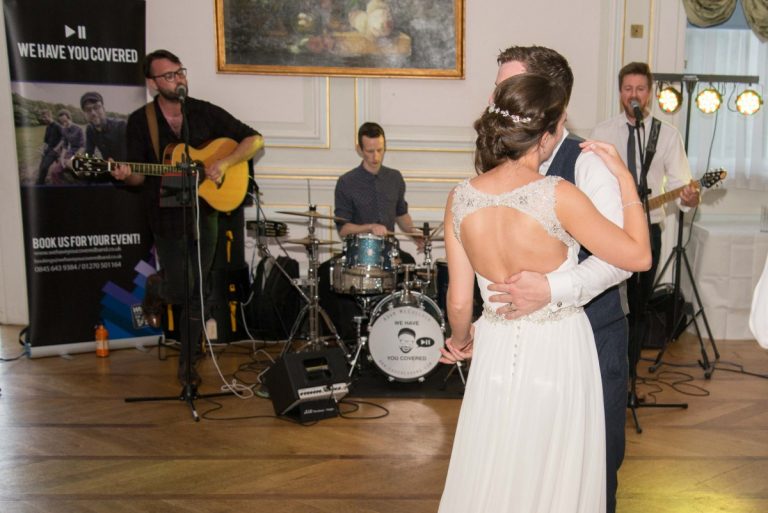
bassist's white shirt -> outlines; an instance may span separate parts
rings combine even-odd
[[[691,172],[681,136],[676,127],[662,120],[655,153],[647,177],[648,186],[651,190],[649,198],[657,196],[666,191],[687,185],[691,180]],[[624,162],[627,163],[627,143],[629,135],[628,120],[624,112],[597,125],[592,132],[590,138],[609,142],[615,146]],[[641,139],[646,145],[650,135],[652,116],[648,115],[643,121],[643,126],[641,130]],[[664,207],[652,211],[650,217],[652,223],[661,223],[665,216]],[[636,150],[637,171],[641,169],[639,152]],[[687,211],[689,207],[681,206],[679,198],[675,202],[683,211]]]

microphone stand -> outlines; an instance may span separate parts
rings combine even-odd
[[[630,386],[627,406],[631,411],[637,434],[643,433],[637,415],[637,408],[643,407],[656,408],[674,408],[679,407],[685,409],[689,407],[687,403],[668,404],[664,403],[646,403],[639,399],[636,392],[637,378],[637,366],[640,359],[643,337],[649,328],[647,311],[647,298],[643,285],[642,273],[636,271],[630,279],[634,281],[635,292],[630,309],[633,315],[629,344],[629,364]],[[650,218],[650,211],[648,202],[650,190],[647,183],[647,174],[651,163],[645,159],[645,132],[641,108],[635,106],[635,112],[638,154],[640,158],[641,168],[639,176],[638,193],[644,209],[651,242],[652,244],[652,232]],[[643,136],[642,141],[640,135],[642,130]]]
[[[183,306],[184,316],[182,330],[180,358],[184,360],[184,377],[181,393],[177,396],[126,398],[124,402],[139,402],[177,400],[185,402],[190,409],[193,420],[198,423],[200,419],[193,400],[200,398],[225,396],[230,395],[233,391],[202,395],[198,394],[197,385],[193,379],[193,351],[194,347],[192,339],[190,284],[189,280],[190,246],[194,243],[195,259],[200,271],[200,237],[195,237],[187,232],[187,222],[188,208],[197,206],[198,196],[192,194],[196,189],[194,180],[198,180],[198,173],[205,171],[196,163],[192,162],[190,154],[190,140],[186,101],[186,88],[180,84],[176,89],[180,102],[182,114],[182,127],[183,155],[182,162],[176,164],[181,173],[181,190],[179,201],[182,211],[183,241],[184,252],[183,256],[184,288],[184,299]],[[203,276],[199,274],[195,294],[200,294],[200,312],[201,334],[203,329],[202,323],[204,319]],[[194,208],[192,213],[195,233],[199,230],[199,208]]]

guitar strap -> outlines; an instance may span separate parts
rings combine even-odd
[[[180,206],[179,199],[180,195],[179,192],[180,188],[176,183],[179,181],[165,175],[162,175],[161,180],[159,203],[159,207],[176,207]],[[150,137],[154,152],[158,163],[162,164],[164,163],[161,157],[159,142],[159,131],[157,119],[153,101],[145,105],[145,110]]]
[[[146,117],[151,140],[155,154],[158,163],[162,163],[161,158],[159,144],[159,135],[157,118],[154,106],[154,101],[145,105]]]
[[[656,147],[660,131],[661,123],[657,118],[653,117],[648,141],[646,146],[645,155],[641,172],[641,176],[645,179],[656,151]]]

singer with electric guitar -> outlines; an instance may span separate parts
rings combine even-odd
[[[137,163],[135,171],[148,171],[142,164],[166,165],[163,152],[167,147],[179,148],[183,156],[188,148],[190,153],[189,160],[179,157],[182,162],[204,161],[204,166],[177,166],[182,173],[202,171],[210,189],[217,191],[237,182],[235,172],[263,147],[263,137],[257,131],[241,122],[221,107],[188,96],[189,87],[186,69],[176,55],[166,50],[157,50],[147,55],[142,66],[148,88],[155,94],[154,100],[130,114],[127,125],[127,161]],[[147,176],[138,172],[135,172],[132,166],[122,163],[108,167],[114,179],[124,180],[127,185],[142,185],[146,208],[163,276],[149,280],[144,305],[145,316],[151,324],[159,324],[163,303],[184,305],[187,301],[189,308],[183,308],[177,323],[181,330],[181,353],[178,377],[184,387],[195,388],[201,380],[193,366],[199,351],[203,317],[201,317],[200,286],[205,292],[218,240],[218,211],[205,201],[197,202],[193,194],[197,177],[190,177],[186,194],[168,194],[164,173],[158,173],[160,176]],[[211,158],[201,158],[194,151],[205,151],[207,142],[229,140],[232,142],[221,151],[212,152]]]
[[[647,170],[645,177],[646,191],[648,199],[676,189],[674,197],[678,209],[685,211],[698,205],[700,200],[699,182],[693,181],[681,134],[675,127],[650,115],[650,102],[653,97],[653,77],[650,69],[646,63],[634,62],[626,65],[619,71],[618,82],[622,112],[596,126],[590,137],[609,142],[614,145],[629,168],[635,172],[639,184],[643,168]],[[659,260],[661,247],[661,224],[666,215],[663,202],[649,210],[651,242],[653,262],[650,270],[640,275],[639,290],[635,277],[627,280],[627,290],[630,307],[638,302],[643,304],[650,296]],[[633,314],[628,317],[633,323]]]

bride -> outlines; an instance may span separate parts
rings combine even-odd
[[[562,134],[567,99],[564,90],[547,78],[527,73],[509,78],[496,87],[491,105],[474,124],[477,132],[475,166],[479,175],[458,185],[450,194],[445,211],[446,247],[450,279],[446,306],[452,333],[442,354],[444,363],[474,357],[459,417],[440,513],[504,512],[527,513],[595,513],[605,511],[605,442],[601,382],[592,330],[582,308],[544,308],[518,320],[507,320],[489,304],[487,285],[524,270],[546,273],[576,265],[579,243],[603,260],[632,272],[648,269],[651,262],[648,229],[633,179],[613,147],[593,140],[582,143],[582,151],[593,151],[603,159],[620,184],[624,216],[624,230],[602,217],[588,198],[572,184],[560,178],[540,176],[539,164],[551,155]],[[483,315],[472,325],[473,284],[476,275],[484,297]]]

